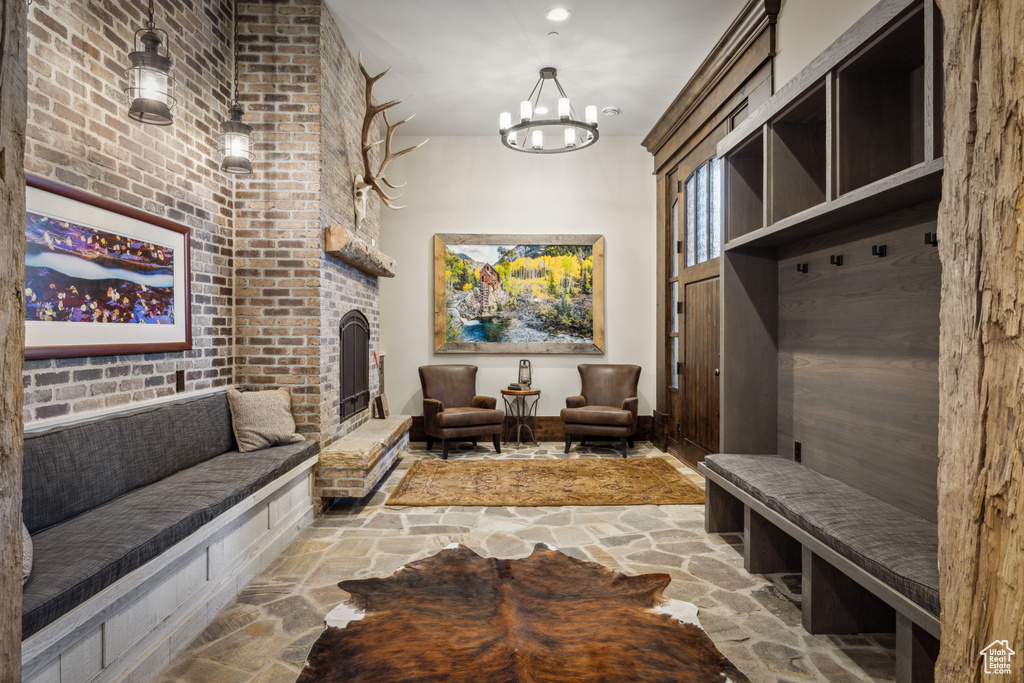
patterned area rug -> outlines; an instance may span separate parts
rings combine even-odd
[[[514,460],[415,461],[387,501],[388,505],[417,506],[574,506],[703,504],[704,492],[661,457],[630,460],[593,459],[547,460],[528,459]]]
[[[352,598],[327,616],[327,627],[313,646],[297,683],[383,683],[403,681],[458,683],[578,683],[600,681],[643,683],[750,683],[719,651],[699,625],[696,606],[681,601],[664,599],[663,592],[672,579],[668,574],[623,575],[599,564],[577,560],[540,543],[529,557],[518,559],[483,558],[465,546],[448,547],[433,556],[409,564],[389,577],[344,581],[339,584]]]

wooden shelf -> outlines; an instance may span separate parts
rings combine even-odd
[[[845,194],[833,201],[820,204],[782,220],[729,241],[724,247],[724,251],[782,246],[848,225],[860,222],[909,206],[940,197],[944,159],[936,159],[915,166]]]

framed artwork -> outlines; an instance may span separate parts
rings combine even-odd
[[[605,345],[604,310],[604,238],[600,235],[510,235],[436,234],[434,238],[434,351],[441,353],[529,353],[603,354]]]
[[[94,356],[188,350],[192,348],[190,310],[189,228],[39,177],[27,176],[25,286],[26,318],[26,358]]]

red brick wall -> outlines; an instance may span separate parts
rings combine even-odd
[[[233,384],[249,389],[288,387],[300,432],[318,437],[324,446],[370,417],[369,410],[340,424],[338,331],[342,315],[357,307],[371,323],[371,351],[379,348],[378,282],[323,252],[323,228],[339,223],[353,229],[352,179],[361,168],[360,139],[364,97],[362,76],[322,0],[264,0],[240,3],[240,91],[246,121],[255,127],[257,157],[254,176],[233,178],[220,172],[215,154],[219,124],[226,116],[231,84],[231,3],[226,0],[197,7],[183,0],[157,3],[155,24],[168,30],[178,83],[174,125],[163,129],[127,120],[123,71],[134,30],[141,25],[143,7],[105,0],[83,3],[66,0],[35,0],[30,9],[28,171],[188,224],[193,230],[193,352],[30,362],[25,373],[26,421],[64,416],[173,394],[175,370],[187,370],[187,391]],[[379,241],[380,202],[371,197],[360,237]],[[371,372],[371,396],[377,393],[377,373]]]
[[[174,126],[162,128],[128,120],[124,73],[135,30],[144,24],[144,3],[126,3],[115,0],[34,0],[29,9],[28,40],[28,122],[26,140],[26,171],[184,224],[191,228],[193,350],[188,352],[73,359],[27,361],[24,377],[26,422],[107,408],[174,393],[174,371],[185,370],[187,391],[230,384],[233,374],[231,179],[220,172],[211,156],[219,123],[226,115],[230,80],[230,53],[224,41],[230,34],[230,3],[224,0],[203,4],[204,10],[198,13],[191,2],[166,1],[156,4],[156,25],[168,31],[177,84]]]

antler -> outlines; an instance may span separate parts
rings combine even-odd
[[[401,100],[390,100],[380,105],[373,103],[372,90],[375,83],[390,71],[390,67],[376,76],[371,76],[363,65],[360,52],[358,59],[359,67],[366,81],[366,109],[362,129],[362,154],[364,169],[363,182],[377,192],[386,206],[392,209],[401,209],[405,206],[396,206],[392,202],[401,196],[389,196],[383,189],[382,184],[393,189],[397,189],[405,185],[396,185],[387,180],[384,175],[388,166],[395,159],[420,147],[428,140],[397,152],[392,152],[392,141],[396,128],[409,121],[413,116],[393,124],[388,121],[387,110],[403,101]],[[386,129],[385,139],[370,143],[369,137],[373,121],[378,114],[382,114]],[[370,149],[384,143],[384,155],[376,172],[371,171]]]

